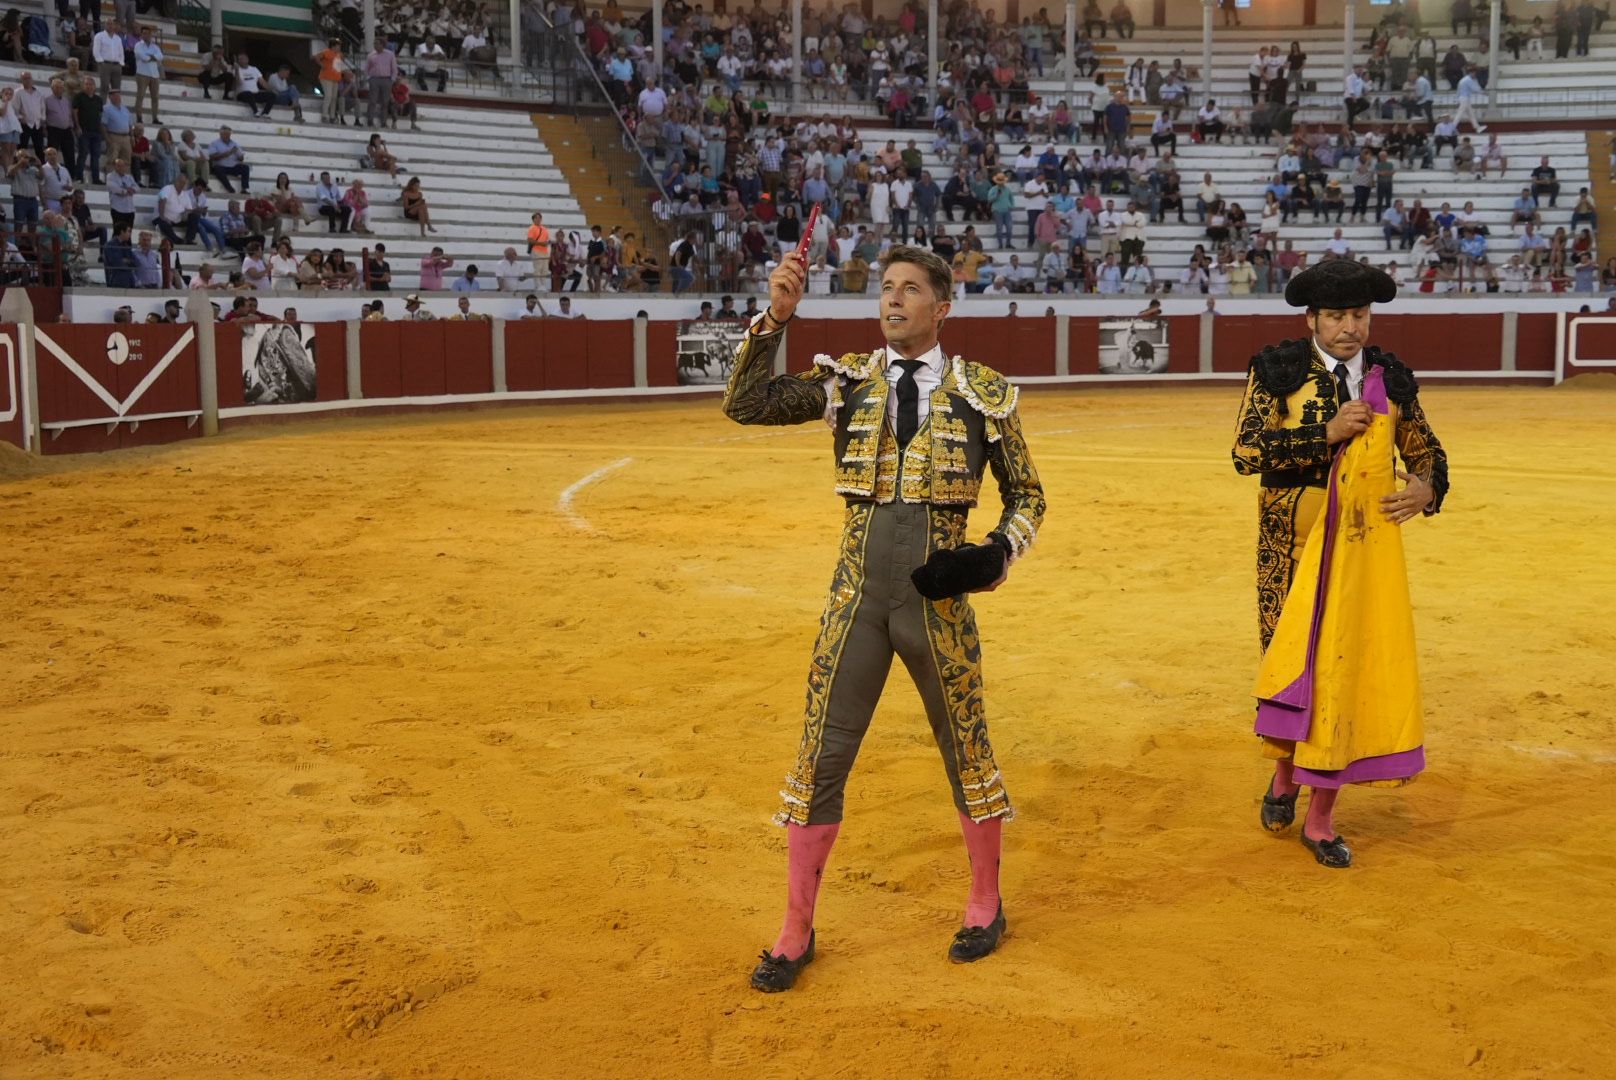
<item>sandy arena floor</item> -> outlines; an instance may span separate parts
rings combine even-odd
[[[943,960],[969,881],[954,814],[915,696],[897,667],[849,791],[849,814],[819,908],[820,956],[793,994],[766,999],[746,989],[747,971],[776,930],[784,893],[784,834],[767,823],[799,734],[802,682],[839,523],[824,428],[740,429],[715,402],[335,421],[256,431],[178,448],[45,464],[1,458],[5,686],[0,691],[0,1075],[7,1078],[1060,1077],[1597,1077],[1616,1075],[1616,768],[1616,561],[1616,393],[1429,387],[1426,406],[1454,461],[1450,510],[1409,530],[1432,769],[1412,788],[1347,793],[1337,820],[1360,854],[1354,870],[1330,873],[1255,820],[1267,769],[1247,729],[1256,644],[1252,577],[1255,487],[1227,462],[1239,389],[1226,388],[1028,393],[1022,411],[1052,505],[1039,545],[1000,592],[981,599],[991,729],[1021,817],[1006,832],[1007,941],[999,956],[965,969]]]

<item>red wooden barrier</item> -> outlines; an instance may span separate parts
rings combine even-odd
[[[48,453],[79,452],[166,442],[199,435],[200,402],[194,329],[185,325],[139,324],[124,326],[56,324],[36,330],[36,348],[41,420],[46,432],[42,448]],[[186,416],[154,418],[172,412]],[[97,421],[92,425],[77,425],[78,421]],[[107,425],[124,418],[109,431]]]
[[[629,320],[575,322],[574,327],[583,326],[588,345],[587,362],[588,387],[593,388],[621,388],[634,386],[633,341],[633,322]]]
[[[1516,351],[1516,366],[1519,371],[1551,371],[1555,368],[1557,315],[1553,313],[1522,313],[1517,318]]]
[[[19,447],[26,446],[26,432],[24,424],[24,376],[16,326],[11,324],[0,325],[0,441]]]
[[[677,323],[669,321],[653,321],[647,323],[647,384],[653,387],[678,385],[677,370]]]

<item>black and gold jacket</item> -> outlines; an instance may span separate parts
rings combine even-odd
[[[834,432],[835,491],[851,502],[904,502],[966,508],[976,506],[984,467],[992,468],[1005,507],[996,531],[1008,540],[1014,558],[1031,546],[1047,507],[1043,490],[1026,444],[1016,410],[1018,390],[993,369],[955,357],[945,362],[943,381],[930,397],[928,416],[900,456],[895,433],[886,416],[887,384],[885,351],[816,356],[814,366],[801,374],[769,377],[782,335],[749,333],[739,348],[723,401],[724,414],[742,424],[785,425],[828,419]]]
[[[1326,438],[1326,426],[1338,410],[1336,380],[1310,340],[1288,340],[1262,350],[1252,358],[1232,452],[1235,470],[1242,474],[1261,474],[1263,487],[1325,486],[1332,453]],[[1438,511],[1449,487],[1447,455],[1427,421],[1417,397],[1418,384],[1411,370],[1393,355],[1371,346],[1364,349],[1365,372],[1372,365],[1381,365],[1388,398],[1395,407],[1395,441],[1407,472],[1430,482],[1435,494],[1428,514]]]

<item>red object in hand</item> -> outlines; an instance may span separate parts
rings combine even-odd
[[[812,208],[802,237],[796,252],[799,258],[806,264],[813,233],[820,215],[822,204],[817,201]]]

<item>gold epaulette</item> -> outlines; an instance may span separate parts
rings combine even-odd
[[[858,381],[867,379],[881,372],[884,364],[884,350],[877,350],[871,353],[846,353],[839,357],[835,357],[822,353],[814,357],[814,371],[824,378],[834,374]]]
[[[1005,419],[1014,411],[1020,391],[1002,375],[983,364],[965,361],[956,355],[951,362],[953,380],[958,391],[974,409],[991,419]]]

